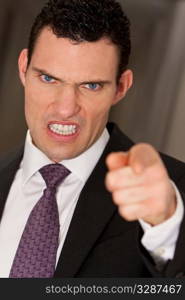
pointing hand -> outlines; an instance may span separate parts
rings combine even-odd
[[[130,149],[129,152],[120,152],[112,153],[107,157],[106,162],[109,170],[106,177],[106,187],[112,194],[113,200],[118,207],[119,212],[122,217],[129,221],[141,219],[146,222],[154,226],[163,222],[169,218],[174,214],[176,207],[176,200],[175,191],[171,183],[164,165],[159,155],[155,149],[148,144],[137,144]]]

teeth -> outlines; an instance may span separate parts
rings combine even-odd
[[[67,135],[71,135],[75,133],[77,128],[76,129],[76,125],[68,125],[54,124],[50,124],[49,126],[50,130],[54,132],[55,133],[62,135],[69,136]]]

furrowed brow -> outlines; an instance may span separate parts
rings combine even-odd
[[[55,76],[46,71],[46,70],[35,67],[32,68],[33,70],[34,71],[41,75],[42,74],[46,75],[50,77],[51,77],[56,80],[59,81],[63,82],[63,80],[62,79]]]
[[[93,83],[97,83],[101,85],[106,85],[111,84],[111,81],[107,80],[103,80],[99,78],[98,80],[98,78],[96,79],[83,81],[75,84],[81,85]],[[43,74],[53,78],[54,79],[61,82],[64,82],[64,80],[55,76],[55,75],[50,74],[49,72],[43,69],[35,67],[32,67],[33,71],[34,71],[41,75]]]
[[[95,80],[91,80],[80,82],[81,85],[93,83],[98,83],[96,84],[104,85],[111,84],[111,81],[99,79]]]

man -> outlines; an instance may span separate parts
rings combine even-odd
[[[183,253],[185,248],[184,235],[183,201],[184,177],[185,169],[183,163],[162,155],[163,163],[157,152],[150,145],[140,144],[135,146],[114,124],[107,124],[110,108],[122,99],[132,84],[132,71],[127,69],[127,65],[130,52],[129,21],[115,0],[50,0],[36,19],[31,32],[28,49],[22,51],[19,58],[19,68],[20,78],[25,90],[25,115],[29,130],[26,138],[25,147],[14,157],[1,163],[1,201],[0,252],[0,277],[140,277],[163,276],[183,276],[185,261]],[[62,170],[59,180],[60,167]]]

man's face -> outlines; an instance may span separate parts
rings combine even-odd
[[[25,113],[27,122],[34,144],[53,161],[57,162],[75,157],[86,150],[98,139],[106,125],[110,108],[124,96],[127,90],[131,86],[132,76],[131,71],[126,71],[122,76],[118,85],[116,83],[116,78],[118,66],[118,52],[116,46],[107,39],[102,39],[96,42],[85,42],[77,44],[66,38],[57,38],[49,28],[44,28],[36,43],[34,51],[29,65],[27,68],[27,49],[22,51],[19,58],[19,65],[20,77],[25,89]]]

